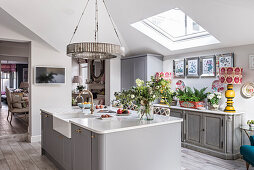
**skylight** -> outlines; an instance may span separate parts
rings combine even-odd
[[[130,25],[138,30],[161,44],[171,50],[176,50],[194,47],[208,45],[212,44],[219,43],[219,41],[193,20],[178,8],[170,10],[148,18],[141,21],[135,23]]]

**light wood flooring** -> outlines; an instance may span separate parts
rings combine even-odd
[[[22,134],[27,133],[28,129],[28,125],[27,120],[24,119],[24,115],[20,115],[19,118],[17,116],[13,117],[12,124],[9,123],[9,121],[7,121],[8,110],[8,106],[6,104],[2,103],[3,105],[1,109],[0,107],[0,137],[2,136],[6,136],[16,134]],[[10,121],[10,116],[9,119]]]
[[[35,143],[17,142],[8,141],[4,140],[0,140],[0,170],[26,170],[24,169],[31,170],[52,170],[57,169],[45,156],[41,156],[41,146],[39,142]],[[245,162],[241,159],[233,161],[234,160],[225,160],[217,158],[197,152],[188,149],[182,148],[182,170],[245,170]],[[252,166],[249,170],[254,170]]]

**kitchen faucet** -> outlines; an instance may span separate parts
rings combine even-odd
[[[80,95],[82,95],[82,93],[87,92],[89,95],[91,99],[91,105],[90,110],[92,115],[94,111],[93,106],[93,93],[92,95],[91,91],[85,89],[81,91],[80,91],[78,96],[76,98],[77,101],[77,98],[81,98],[82,100],[82,105],[84,102],[84,97]],[[82,111],[83,113],[83,109],[84,109],[82,106]]]

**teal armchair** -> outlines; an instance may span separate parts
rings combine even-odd
[[[254,166],[254,136],[250,136],[250,139],[249,137],[251,145],[245,145],[241,146],[240,151],[240,152],[243,157],[243,158],[246,162],[246,166],[247,170],[249,169],[249,165],[250,165]]]

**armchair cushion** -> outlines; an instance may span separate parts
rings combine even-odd
[[[243,159],[247,162],[253,166],[254,166],[254,146],[247,145],[243,145],[242,147],[241,145],[240,152],[242,156],[243,154]]]
[[[22,109],[21,96],[13,94],[12,97],[12,106],[13,108],[17,108]]]

